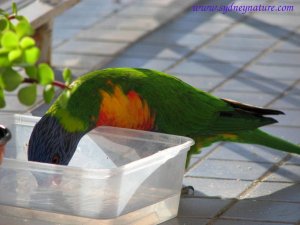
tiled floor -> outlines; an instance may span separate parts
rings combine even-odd
[[[278,116],[278,124],[264,129],[271,133],[300,144],[300,37],[300,11],[288,14],[255,13],[246,15],[191,12],[192,1],[167,0],[169,1],[131,0],[123,1],[118,5],[116,0],[102,8],[97,0],[86,0],[55,20],[53,64],[59,68],[66,66],[73,68],[75,76],[96,68],[124,66],[152,68],[173,74],[196,87],[209,91],[218,96],[230,98],[247,103],[274,108],[285,111],[287,116]],[[257,146],[234,144],[217,144],[200,154],[193,157],[191,165],[185,175],[184,184],[194,186],[195,194],[181,197],[178,217],[163,224],[166,225],[212,225],[283,225],[300,224],[300,157]],[[276,1],[253,0],[249,1],[243,0],[244,4],[249,3],[271,4]],[[23,112],[27,110],[13,104],[7,111],[13,111],[14,107]],[[289,4],[296,4],[295,0],[288,0]],[[74,16],[85,19],[74,20]],[[198,5],[203,1],[195,1]]]

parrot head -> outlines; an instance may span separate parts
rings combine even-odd
[[[68,132],[62,127],[57,118],[52,116],[46,115],[41,118],[41,119],[36,125],[33,130],[32,135],[36,138],[31,138],[29,142],[28,151],[28,160],[31,161],[64,165],[67,165],[71,159],[76,149],[77,145],[84,133],[80,132]]]

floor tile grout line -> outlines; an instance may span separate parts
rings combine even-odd
[[[237,77],[238,75],[244,71],[249,67],[254,64],[265,55],[272,51],[274,49],[283,41],[287,39],[291,36],[295,34],[295,30],[290,32],[286,35],[285,35],[276,41],[270,46],[263,50],[255,57],[249,61],[242,67],[240,68],[230,76],[222,82],[221,82],[217,85],[211,89],[210,88],[209,92],[213,92],[220,88],[221,87],[227,82],[233,78]]]
[[[222,220],[231,220],[240,221],[245,222],[243,221],[254,222],[259,222],[268,223],[272,223],[272,225],[276,225],[276,224],[280,225],[284,224],[291,225],[294,223],[292,222],[280,221],[264,220],[258,220],[246,218],[238,217],[222,217]]]
[[[192,49],[189,54],[176,62],[165,69],[165,71],[169,70],[173,68],[191,56],[201,48],[202,48],[217,40],[226,34],[230,30],[235,27],[255,14],[253,11],[246,16],[242,17],[241,18],[236,20],[227,27],[214,35],[210,38],[208,40]],[[274,1],[271,0],[267,0],[266,5]]]
[[[153,29],[151,29],[144,34],[139,37],[128,44],[126,47],[116,54],[112,55],[112,58],[108,60],[109,61],[104,64],[99,64],[93,68],[92,69],[92,70],[101,67],[99,68],[104,67],[112,62],[124,52],[136,43],[144,40],[148,36],[157,31],[168,25],[170,23],[178,19],[178,18],[183,16],[190,8],[194,3],[190,3],[186,5],[180,12],[174,13],[174,15],[168,19],[166,19],[156,27]]]
[[[290,68],[291,67],[295,69],[298,69],[299,67],[300,66],[291,65],[283,64],[277,65],[279,64],[269,64],[260,62],[256,65],[267,66],[274,67],[272,66],[283,67]]]
[[[108,57],[113,57],[114,59],[115,55],[116,54],[120,54],[123,50],[124,52],[124,47],[125,49],[127,48],[126,43],[117,43],[109,42],[109,44],[124,44],[124,46],[121,46],[116,52],[112,53],[104,53],[100,54],[98,53],[84,52],[86,53],[77,52],[73,50],[60,50],[55,52],[59,54],[74,55],[80,55],[91,56]]]
[[[231,220],[245,222],[245,221],[249,222],[253,222],[272,223],[274,225],[278,224],[279,225],[285,224],[290,225],[294,225],[292,222],[278,221],[263,220],[258,220],[246,218],[228,217],[222,217],[222,220],[227,221],[233,221]],[[182,218],[186,219],[190,218],[199,219],[207,220],[211,220],[213,218],[206,216],[192,216],[194,215],[188,216],[180,216],[179,214],[178,218]],[[296,225],[298,225],[298,224],[294,224]]]
[[[205,176],[207,177],[202,176],[190,175],[186,175],[188,176],[184,176],[184,178],[189,178],[200,179],[198,178],[209,180],[218,180],[222,181],[220,180],[231,181],[239,181],[252,182],[252,183],[258,180],[260,178],[256,179],[243,179],[231,178],[227,178],[213,177]],[[283,182],[286,183],[296,183],[294,182]]]
[[[279,99],[283,97],[290,91],[295,88],[299,83],[300,85],[300,79],[297,80],[291,85],[282,92],[269,102],[265,105],[267,107],[274,103],[275,102]]]
[[[172,69],[176,66],[181,63],[194,54],[200,49],[206,46],[207,46],[213,42],[217,40],[223,36],[231,29],[239,24],[243,20],[240,20],[236,21],[228,27],[225,28],[216,34],[211,36],[210,38],[199,45],[192,49],[191,50],[185,57],[183,57],[175,62],[175,63],[167,67],[164,71],[167,71]]]
[[[55,54],[67,55],[72,56],[72,55],[87,56],[91,56],[108,57],[114,57],[114,55],[112,54],[104,54],[82,53],[76,53],[68,51],[67,52],[61,51],[57,51]],[[155,57],[155,58],[143,55],[126,55],[126,58],[139,58],[147,60],[169,60],[173,61],[177,59],[170,57],[160,57],[162,56]],[[214,77],[218,77],[222,78],[220,76],[216,76]],[[124,43],[126,42],[122,42],[123,44]],[[121,43],[121,42],[117,42],[120,43]],[[111,41],[110,43],[112,43]],[[79,68],[78,66],[77,68]],[[191,76],[193,76],[192,74]],[[122,50],[123,52],[123,49]],[[122,55],[122,52],[121,53]]]
[[[300,68],[300,65],[293,64],[279,63],[265,63],[261,62],[259,63],[258,64],[258,65],[271,66],[290,67],[296,68]],[[300,52],[296,53],[298,55]]]
[[[286,165],[295,166],[300,166],[300,164],[299,163],[287,162]],[[300,184],[300,181],[299,182]]]
[[[237,162],[244,163],[250,163],[252,162],[258,164],[273,164],[277,162],[264,161],[250,160],[246,161],[248,160],[235,159],[231,159],[215,158],[213,157],[211,158],[206,159],[209,161],[217,161],[230,162],[234,162],[239,163]]]
[[[67,39],[63,41],[56,46],[53,47],[55,48],[52,48],[53,51],[60,46],[66,43],[74,38],[75,40],[77,35],[78,36],[79,33],[83,31],[91,28],[97,24],[98,23],[102,21],[102,22],[110,18],[111,17],[112,17],[119,12],[125,9],[130,6],[135,2],[136,2],[136,0],[128,4],[127,5],[126,3],[124,8],[122,3],[121,5],[122,5],[121,9],[114,10],[112,11],[107,15],[106,15],[100,19],[96,21],[92,24],[85,28],[79,29],[79,31],[75,34],[73,38],[69,39]]]
[[[74,37],[74,40],[78,41],[87,42],[95,43],[99,42],[106,43],[117,43],[130,44],[135,42],[137,40],[126,41],[128,40],[111,40],[103,38],[104,39],[99,38],[85,37]]]
[[[221,92],[235,93],[248,94],[257,94],[257,91],[255,90],[252,91],[244,90],[239,91],[241,90],[229,89],[224,89],[220,90],[216,90],[216,92],[220,91]],[[283,92],[281,91],[265,91],[267,92],[262,92],[259,94],[274,95],[279,93],[280,94]],[[295,81],[292,79],[288,80],[279,80],[282,81]],[[257,79],[259,81],[266,81],[267,83],[267,80],[263,80]],[[243,80],[245,81],[249,80],[247,79]],[[291,86],[287,87],[287,90],[289,87]],[[211,92],[210,89],[209,92]]]
[[[183,178],[199,179],[199,178],[207,180],[217,180],[234,181],[239,181],[252,182],[256,181],[260,183],[266,183],[273,184],[277,183],[282,184],[300,184],[300,181],[286,181],[282,180],[276,181],[278,180],[272,181],[274,180],[268,180],[260,181],[257,179],[244,179],[228,178],[210,177],[199,176],[189,175],[187,176],[186,176]],[[287,165],[291,165],[300,166],[299,164],[284,164]]]
[[[243,192],[241,192],[237,198],[233,200],[216,214],[206,225],[211,225],[223,215],[233,206],[239,202],[239,200],[246,196],[249,193],[257,187],[257,185],[264,181],[267,177],[275,171],[279,169],[279,167],[289,160],[291,157],[290,153],[289,155],[288,153],[282,160],[277,163],[276,163],[270,168],[261,176],[256,180],[251,183]]]
[[[202,200],[200,199],[213,200],[236,200],[236,199],[235,197],[229,198],[224,198],[217,196],[200,196],[202,195],[190,197],[191,196],[184,196],[183,194],[182,198],[187,199],[197,199]],[[260,202],[264,202],[281,203],[299,204],[300,204],[300,201],[289,201],[285,200],[267,199],[255,199],[255,201]],[[254,201],[251,198],[249,199],[242,199],[244,201]],[[240,199],[237,199],[239,202]],[[223,219],[224,217],[220,218]],[[212,219],[214,218],[209,218]],[[218,219],[220,219],[219,217]]]
[[[227,178],[211,177],[207,176],[207,177],[202,176],[188,175],[189,176],[184,176],[184,178],[197,179],[213,180],[226,181],[234,181],[245,182],[249,182],[268,183],[272,183],[289,184],[300,184],[300,181],[276,181],[268,180],[260,181],[259,178],[255,179],[247,179]],[[285,164],[288,165],[292,165],[290,164]],[[300,166],[298,165],[293,165],[296,166]]]
[[[126,58],[141,58],[147,60],[155,59],[160,60],[176,60],[179,59],[174,57],[156,56],[154,57],[146,55],[126,54],[125,53]],[[214,64],[212,63],[222,64],[226,64],[230,63],[237,64],[245,64],[245,62],[239,61],[231,61],[231,62],[218,59],[204,60],[198,60],[196,59],[192,61],[203,63],[209,63]],[[257,65],[268,66],[276,66],[285,67],[300,68],[300,66],[296,65],[282,64],[266,64],[260,63]],[[80,53],[80,55],[95,56],[104,56],[102,57],[111,56],[108,54],[102,54],[84,53]],[[79,55],[79,53],[73,52],[67,51],[69,52],[62,51],[58,51],[55,53],[60,54],[72,55],[76,54]],[[131,40],[130,42],[117,41],[115,42],[106,42],[109,43],[116,43],[127,44],[131,44]],[[254,78],[248,77],[250,78],[240,78],[243,79],[251,79],[255,80],[264,79],[268,79],[266,78]],[[224,76],[218,75],[207,75],[210,76],[224,78]],[[290,80],[293,78],[282,78],[279,80]],[[188,75],[192,76],[196,75],[188,74],[181,74],[188,76]],[[157,45],[152,45],[155,46]],[[204,75],[199,75],[202,76]]]
[[[111,55],[112,57],[105,65],[109,64],[112,61],[120,55],[125,51],[131,46],[135,43],[142,40],[152,33],[158,31],[156,30],[160,29],[169,23],[175,20],[185,14],[188,10],[193,4],[191,3],[189,3],[179,12],[174,13],[171,17],[166,19],[158,24],[157,27],[153,28],[154,29],[145,30],[146,32],[142,35],[136,39],[131,41],[132,42],[112,42],[115,43],[126,43],[127,45],[126,47],[120,50],[120,52]],[[105,16],[105,20],[112,18],[125,9],[126,8],[122,8],[122,9],[109,14],[106,18]],[[87,28],[81,30],[91,29],[96,26],[98,22],[99,23],[100,20],[95,22],[92,25]],[[66,40],[66,42],[77,39],[78,34],[72,38],[68,40]],[[125,6],[128,7],[132,5],[133,4],[129,4]],[[108,43],[113,43],[110,41],[105,41]],[[72,52],[69,52],[69,54],[72,54]],[[60,53],[65,53],[63,52],[57,52]],[[95,66],[94,68],[91,69],[95,69]],[[57,45],[56,49],[58,47]],[[52,49],[55,50],[55,49],[56,48]]]
[[[264,182],[267,177],[268,177],[274,172],[279,169],[279,167],[286,163],[286,162],[292,158],[291,154],[288,154],[279,161],[273,164],[273,166],[266,171],[258,180],[258,182]],[[241,197],[243,197],[242,194]],[[245,194],[247,194],[246,192]]]

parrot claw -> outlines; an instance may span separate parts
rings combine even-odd
[[[194,195],[194,191],[195,191],[193,186],[183,186],[181,190],[181,195]]]

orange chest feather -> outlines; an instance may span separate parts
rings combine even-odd
[[[102,97],[102,101],[100,105],[100,110],[98,119],[97,126],[103,125],[127,128],[145,130],[153,130],[155,117],[151,112],[148,103],[139,96],[139,94],[134,91],[129,91],[126,95],[119,86],[114,86],[113,93],[109,93],[102,90],[99,92]]]

